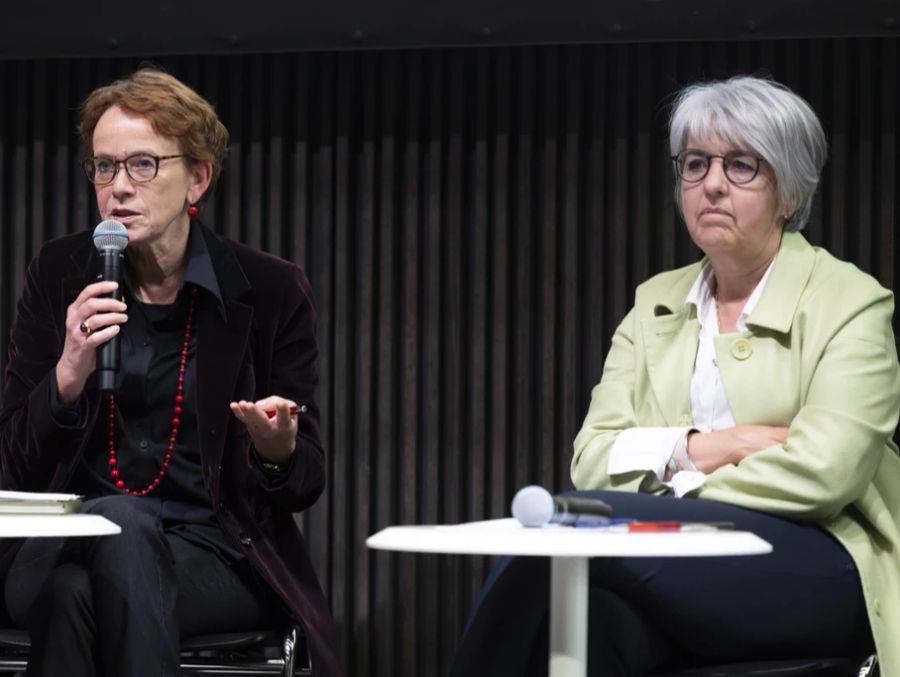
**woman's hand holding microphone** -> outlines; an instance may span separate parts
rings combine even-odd
[[[65,405],[74,403],[81,394],[88,378],[96,370],[96,349],[121,331],[120,325],[127,321],[126,304],[116,299],[105,296],[116,291],[118,283],[111,281],[101,281],[86,286],[67,310],[64,348],[56,367],[56,374],[59,402]]]

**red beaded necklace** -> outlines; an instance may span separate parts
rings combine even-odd
[[[197,295],[197,287],[192,286],[190,290],[190,296],[186,322],[180,356],[177,382],[167,450],[163,458],[162,466],[155,477],[143,489],[133,489],[123,477],[118,466],[118,457],[115,440],[115,415],[116,405],[114,392],[110,391],[108,395],[108,458],[109,474],[117,487],[124,492],[137,496],[145,496],[155,490],[166,473],[171,461],[176,442],[183,409],[184,395],[184,383],[188,351],[191,335],[195,300]]]

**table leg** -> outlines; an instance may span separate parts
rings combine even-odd
[[[589,579],[588,557],[552,557],[551,562],[550,639],[550,654],[549,673],[550,677],[587,677],[587,650]]]

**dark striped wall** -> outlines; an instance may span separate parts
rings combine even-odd
[[[689,262],[698,256],[673,212],[665,136],[666,105],[673,90],[696,79],[751,72],[772,74],[808,98],[825,123],[833,149],[808,237],[861,266],[892,288],[898,273],[895,231],[900,191],[898,116],[898,38],[336,53],[263,56],[164,58],[157,61],[212,100],[232,133],[231,159],[204,218],[219,231],[303,264],[315,288],[321,320],[324,428],[331,472],[327,494],[302,522],[341,631],[342,649],[350,675],[435,676],[442,673],[487,566],[486,559],[367,552],[363,539],[388,524],[448,522],[505,516],[514,490],[531,481],[566,489],[570,450],[616,323],[626,313],[635,284],[660,270]],[[77,102],[93,87],[137,66],[133,60],[0,62],[0,334],[5,361],[6,339],[27,262],[44,240],[97,223],[90,189],[79,171],[72,129]]]

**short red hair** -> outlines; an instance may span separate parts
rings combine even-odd
[[[192,89],[171,75],[154,68],[142,68],[129,76],[94,90],[82,103],[77,128],[85,157],[92,156],[92,137],[100,117],[110,108],[117,106],[127,113],[148,119],[155,133],[161,136],[176,139],[182,152],[194,161],[209,161],[212,166],[211,189],[219,175],[226,155],[229,136],[228,131],[219,119],[212,105]]]

